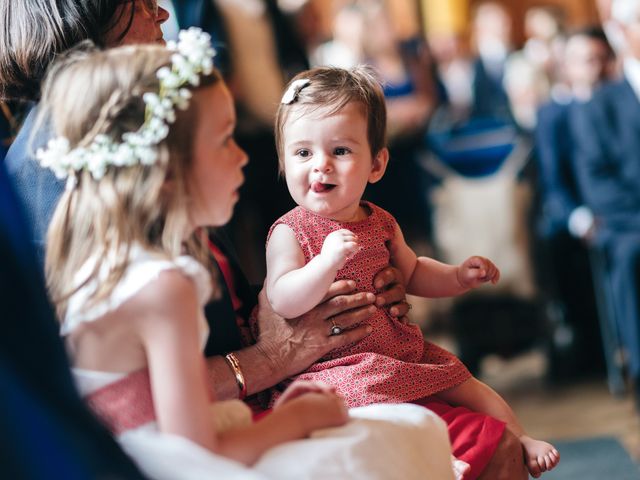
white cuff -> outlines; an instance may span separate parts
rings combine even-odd
[[[590,209],[585,206],[580,206],[573,210],[569,217],[568,224],[568,230],[573,237],[583,238],[593,226],[594,222],[594,218]]]

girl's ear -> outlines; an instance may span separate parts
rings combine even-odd
[[[383,148],[374,156],[372,164],[372,168],[368,178],[369,183],[375,183],[379,181],[383,176],[386,170],[387,165],[389,160],[389,151],[387,148]]]

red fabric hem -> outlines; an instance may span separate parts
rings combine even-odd
[[[454,407],[442,401],[431,397],[414,401],[413,403],[420,405],[431,410],[443,419],[447,425],[452,446],[452,452],[455,457],[469,464],[471,468],[464,480],[476,480],[484,470],[493,456],[506,428],[506,423],[487,415],[472,411],[464,407]]]

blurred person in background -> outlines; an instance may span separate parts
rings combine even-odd
[[[548,78],[540,66],[532,62],[520,51],[511,55],[506,64],[503,82],[512,114],[516,124],[522,132],[528,136],[533,132],[537,121],[537,109],[549,98],[550,86]]]
[[[541,287],[550,296],[554,306],[552,310],[551,363],[549,371],[553,380],[591,372],[602,365],[602,356],[596,354],[601,348],[589,259],[586,245],[594,231],[593,215],[589,207],[585,206],[578,191],[573,158],[575,147],[569,124],[570,112],[574,105],[589,101],[595,90],[612,78],[614,56],[602,29],[598,27],[588,27],[570,34],[567,39],[560,74],[561,82],[554,86],[551,100],[539,109],[535,133],[540,201],[538,232],[542,239],[542,255],[538,269]]]
[[[332,37],[321,44],[311,52],[310,59],[312,66],[318,66],[329,65],[344,68],[350,68],[362,62],[364,58],[364,42],[363,37],[365,33],[365,14],[362,7],[355,2],[349,2],[337,8],[333,18],[331,33]]]
[[[595,0],[596,8],[601,22],[602,28],[612,49],[613,49],[617,57],[616,60],[616,73],[621,75],[621,61],[624,56],[625,44],[624,36],[618,22],[612,18],[611,10],[613,0]]]
[[[572,110],[571,117],[572,134],[575,140],[575,164],[580,192],[586,205],[591,209],[595,218],[595,231],[591,241],[597,248],[602,249],[608,258],[609,273],[612,286],[616,320],[622,342],[627,354],[628,372],[635,385],[636,393],[640,387],[640,316],[639,307],[640,229],[640,137],[638,133],[640,118],[640,3],[635,0],[613,0],[611,7],[612,18],[618,22],[624,39],[623,78],[599,89],[593,96],[591,101]]]
[[[472,85],[474,77],[473,68],[473,60],[463,36],[455,32],[437,32],[435,33],[427,33],[428,41],[435,62],[437,79],[441,87],[441,105],[438,113],[443,112],[453,121],[463,121],[470,116],[474,97]]]
[[[550,83],[555,82],[564,44],[564,11],[560,6],[546,5],[531,7],[525,12],[524,25],[526,40],[522,50],[526,58],[545,73]]]
[[[476,7],[472,21],[472,39],[477,55],[474,65],[473,90],[473,106],[471,116],[476,117],[486,117],[510,120],[511,116],[509,104],[503,85],[503,81],[506,61],[513,49],[512,42],[512,20],[508,12],[499,2],[483,2]]]
[[[380,0],[364,0],[357,4],[363,19],[361,46],[362,57],[359,63],[364,63],[373,67],[382,85],[387,109],[390,161],[386,176],[379,182],[368,186],[366,197],[381,204],[406,226],[405,233],[410,243],[426,242],[429,228],[429,215],[417,158],[421,151],[427,124],[436,102],[433,92],[433,80],[425,43],[415,38],[401,40],[384,2]],[[413,205],[408,210],[405,205]]]

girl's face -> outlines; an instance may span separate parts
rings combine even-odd
[[[219,226],[228,222],[232,215],[234,206],[239,197],[238,191],[244,180],[242,169],[248,162],[248,156],[236,143],[233,137],[236,121],[235,110],[231,95],[224,83],[220,81],[214,85],[195,92],[192,104],[199,104],[198,120],[195,129],[193,151],[193,162],[187,174],[187,190],[191,199],[189,214],[193,227],[206,226]]]
[[[296,203],[306,209],[325,217],[340,221],[353,221],[360,220],[363,214],[359,206],[367,182],[375,183],[383,176],[388,160],[388,152],[385,147],[373,158],[367,136],[367,120],[360,104],[351,101],[336,113],[329,114],[330,109],[319,109],[309,114],[298,106],[294,106],[283,129],[283,150],[285,175],[289,191]]]
[[[148,43],[165,43],[161,29],[161,25],[168,19],[169,15],[168,11],[163,8],[158,6],[157,0],[134,0],[131,2],[126,2],[121,4],[116,13],[116,18],[119,18],[118,23],[106,33],[105,40],[106,47],[112,47],[118,45]],[[131,19],[131,24],[125,35],[121,39],[120,37],[129,24]]]

